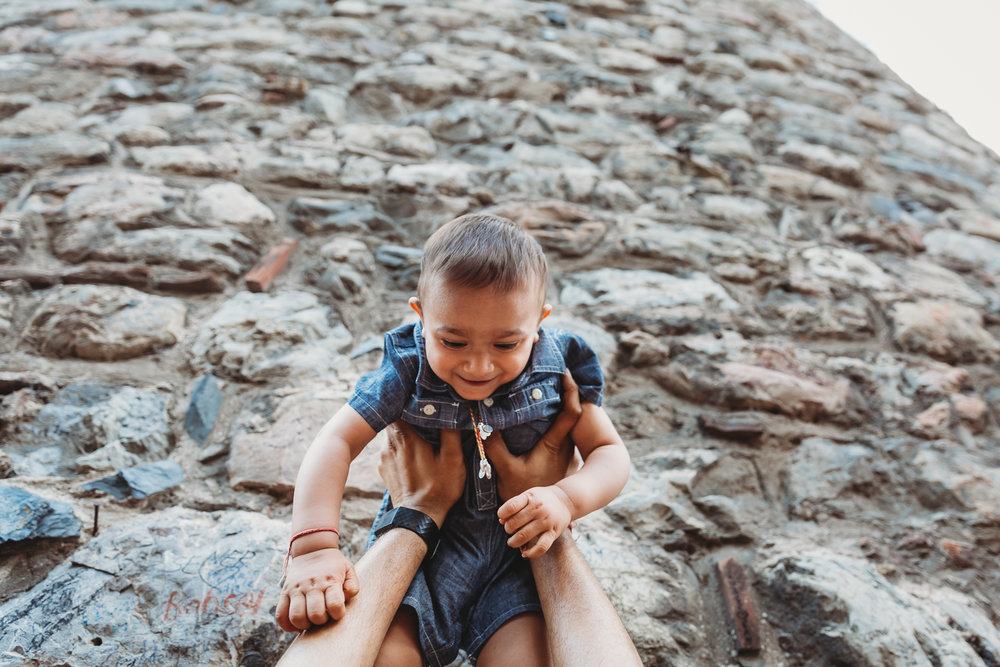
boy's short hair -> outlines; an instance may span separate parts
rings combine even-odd
[[[543,301],[547,284],[547,263],[540,243],[518,224],[506,218],[482,214],[468,214],[452,220],[433,233],[424,246],[417,296],[422,299],[431,279],[439,277],[448,283],[476,289],[490,286],[502,294],[530,284],[532,279],[537,280]]]

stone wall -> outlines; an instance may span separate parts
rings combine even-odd
[[[290,494],[299,460],[313,433],[343,403],[358,376],[378,363],[379,333],[406,319],[423,241],[436,226],[463,212],[487,210],[517,219],[544,244],[553,268],[549,292],[557,325],[584,333],[600,352],[609,381],[606,407],[633,454],[633,475],[619,499],[581,522],[579,545],[614,602],[648,665],[999,665],[1000,659],[1000,166],[998,158],[800,0],[570,0],[566,3],[397,0],[9,0],[0,4],[0,281],[0,664],[271,664],[288,639],[271,621],[290,520]],[[357,558],[380,495],[375,442],[353,465],[342,525],[347,552]],[[744,573],[760,649],[729,618],[717,567]],[[243,276],[275,243],[297,241],[285,270],[257,293],[248,290]]]

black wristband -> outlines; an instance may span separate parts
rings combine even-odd
[[[427,553],[425,561],[433,556],[437,549],[440,539],[440,531],[436,523],[427,515],[415,509],[404,507],[396,507],[385,513],[378,521],[374,527],[373,532],[377,538],[387,531],[397,527],[413,531],[423,539],[427,546]]]

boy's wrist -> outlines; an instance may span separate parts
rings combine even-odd
[[[561,485],[565,479],[550,486],[560,500],[564,503],[570,514],[570,522],[580,518],[579,513],[579,509],[570,493]]]
[[[328,548],[339,549],[339,537],[336,533],[330,532],[318,532],[297,538],[292,544],[289,553],[292,558]]]

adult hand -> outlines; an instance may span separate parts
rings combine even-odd
[[[568,370],[563,377],[563,407],[553,424],[531,451],[520,457],[510,453],[497,429],[484,443],[484,449],[497,474],[497,485],[500,498],[506,501],[531,488],[547,486],[556,483],[580,465],[572,441],[567,437],[582,413],[578,387]]]
[[[387,427],[388,445],[381,455],[379,471],[388,489],[393,506],[410,508],[428,514],[440,528],[449,509],[463,494],[466,472],[461,449],[460,434],[454,430],[441,430],[441,445],[436,455],[431,445],[417,435],[408,424],[399,421]]]

